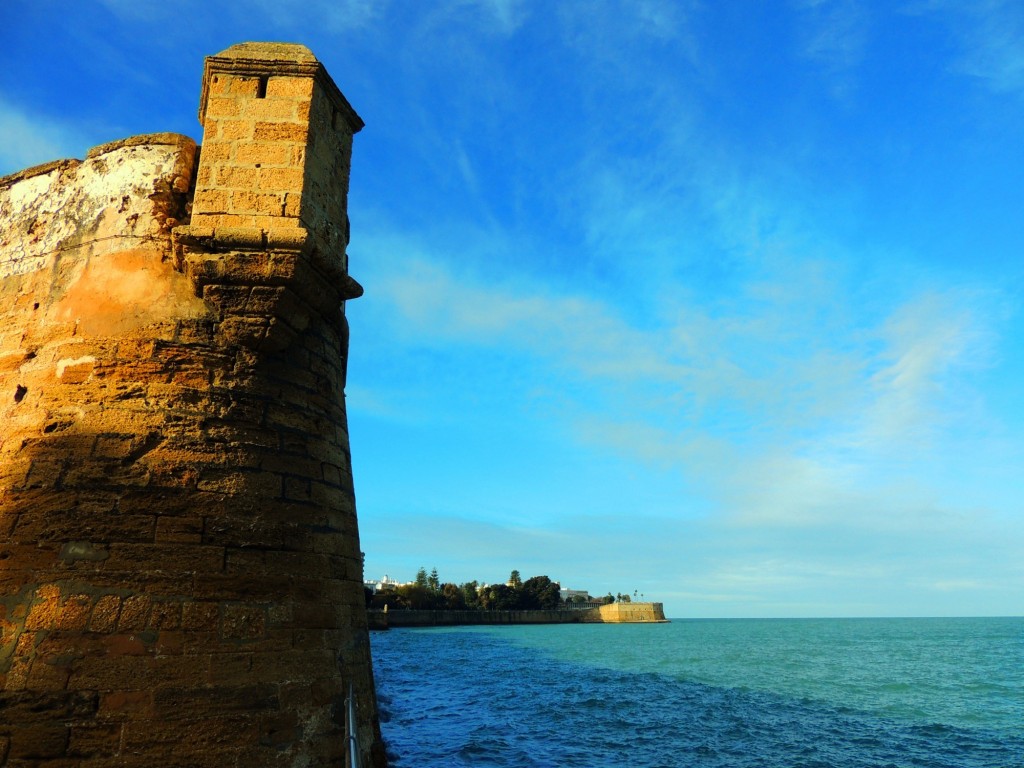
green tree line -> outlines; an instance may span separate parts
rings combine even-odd
[[[560,584],[543,575],[522,580],[518,570],[513,570],[506,584],[482,585],[476,580],[460,584],[441,582],[435,568],[428,574],[424,568],[420,568],[413,583],[399,586],[393,590],[367,595],[368,607],[393,610],[398,609],[455,610],[547,610],[556,609],[561,605]]]

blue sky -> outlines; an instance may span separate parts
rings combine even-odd
[[[201,138],[196,114],[203,57],[246,39],[302,42],[320,58],[368,126],[356,138],[351,185],[351,270],[367,293],[347,307],[352,328],[348,404],[361,533],[368,577],[412,578],[418,566],[437,567],[442,580],[504,580],[512,568],[597,592],[641,592],[677,617],[1024,614],[1024,4],[994,0],[649,2],[263,0],[249,2],[113,0],[71,3],[9,0],[0,6],[0,174],[58,157],[81,156],[92,145],[143,132],[174,131]]]

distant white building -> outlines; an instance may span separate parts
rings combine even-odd
[[[588,591],[586,590],[560,589],[560,598],[563,603],[568,602],[574,598],[582,598],[583,601],[589,602],[591,598]]]
[[[392,591],[404,584],[392,579],[386,574],[381,580],[364,580],[364,587],[368,588],[375,594],[382,592]]]

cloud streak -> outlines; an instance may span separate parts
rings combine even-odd
[[[49,161],[82,155],[88,145],[77,135],[77,131],[60,122],[30,113],[0,96],[0,134],[5,138],[0,144],[0,175]]]
[[[917,8],[948,24],[951,33],[961,46],[961,54],[952,66],[953,70],[978,79],[997,93],[1024,93],[1024,12],[1019,4],[1010,0],[980,0],[974,3],[961,0],[932,0]]]
[[[943,294],[921,294],[883,314],[859,316],[852,335],[821,336],[820,327],[806,324],[803,307],[793,307],[785,296],[731,316],[697,300],[652,323],[625,316],[621,308],[590,296],[556,293],[548,286],[509,279],[498,282],[451,269],[440,254],[388,258],[383,252],[374,257],[375,310],[370,322],[403,347],[457,348],[467,355],[486,353],[528,360],[527,370],[541,364],[548,380],[601,393],[591,406],[576,412],[576,417],[606,425],[577,431],[594,439],[606,432],[617,447],[636,446],[637,455],[685,458],[689,452],[679,447],[713,432],[734,433],[738,451],[770,443],[840,456],[856,465],[872,465],[909,444],[923,451],[957,422],[957,404],[975,405],[968,377],[980,364],[976,350],[985,348],[993,331],[974,305],[981,299],[959,290]],[[859,311],[846,304],[844,286],[837,285],[819,299],[844,318]],[[635,422],[643,436],[624,440],[622,428]],[[389,244],[387,250],[407,253],[416,249]],[[825,327],[840,326],[824,316]]]

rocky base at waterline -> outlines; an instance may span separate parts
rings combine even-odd
[[[662,603],[615,603],[588,609],[485,611],[475,610],[415,610],[369,611],[368,616],[370,629],[382,630],[391,628],[472,625],[601,623],[669,623],[665,617]]]

